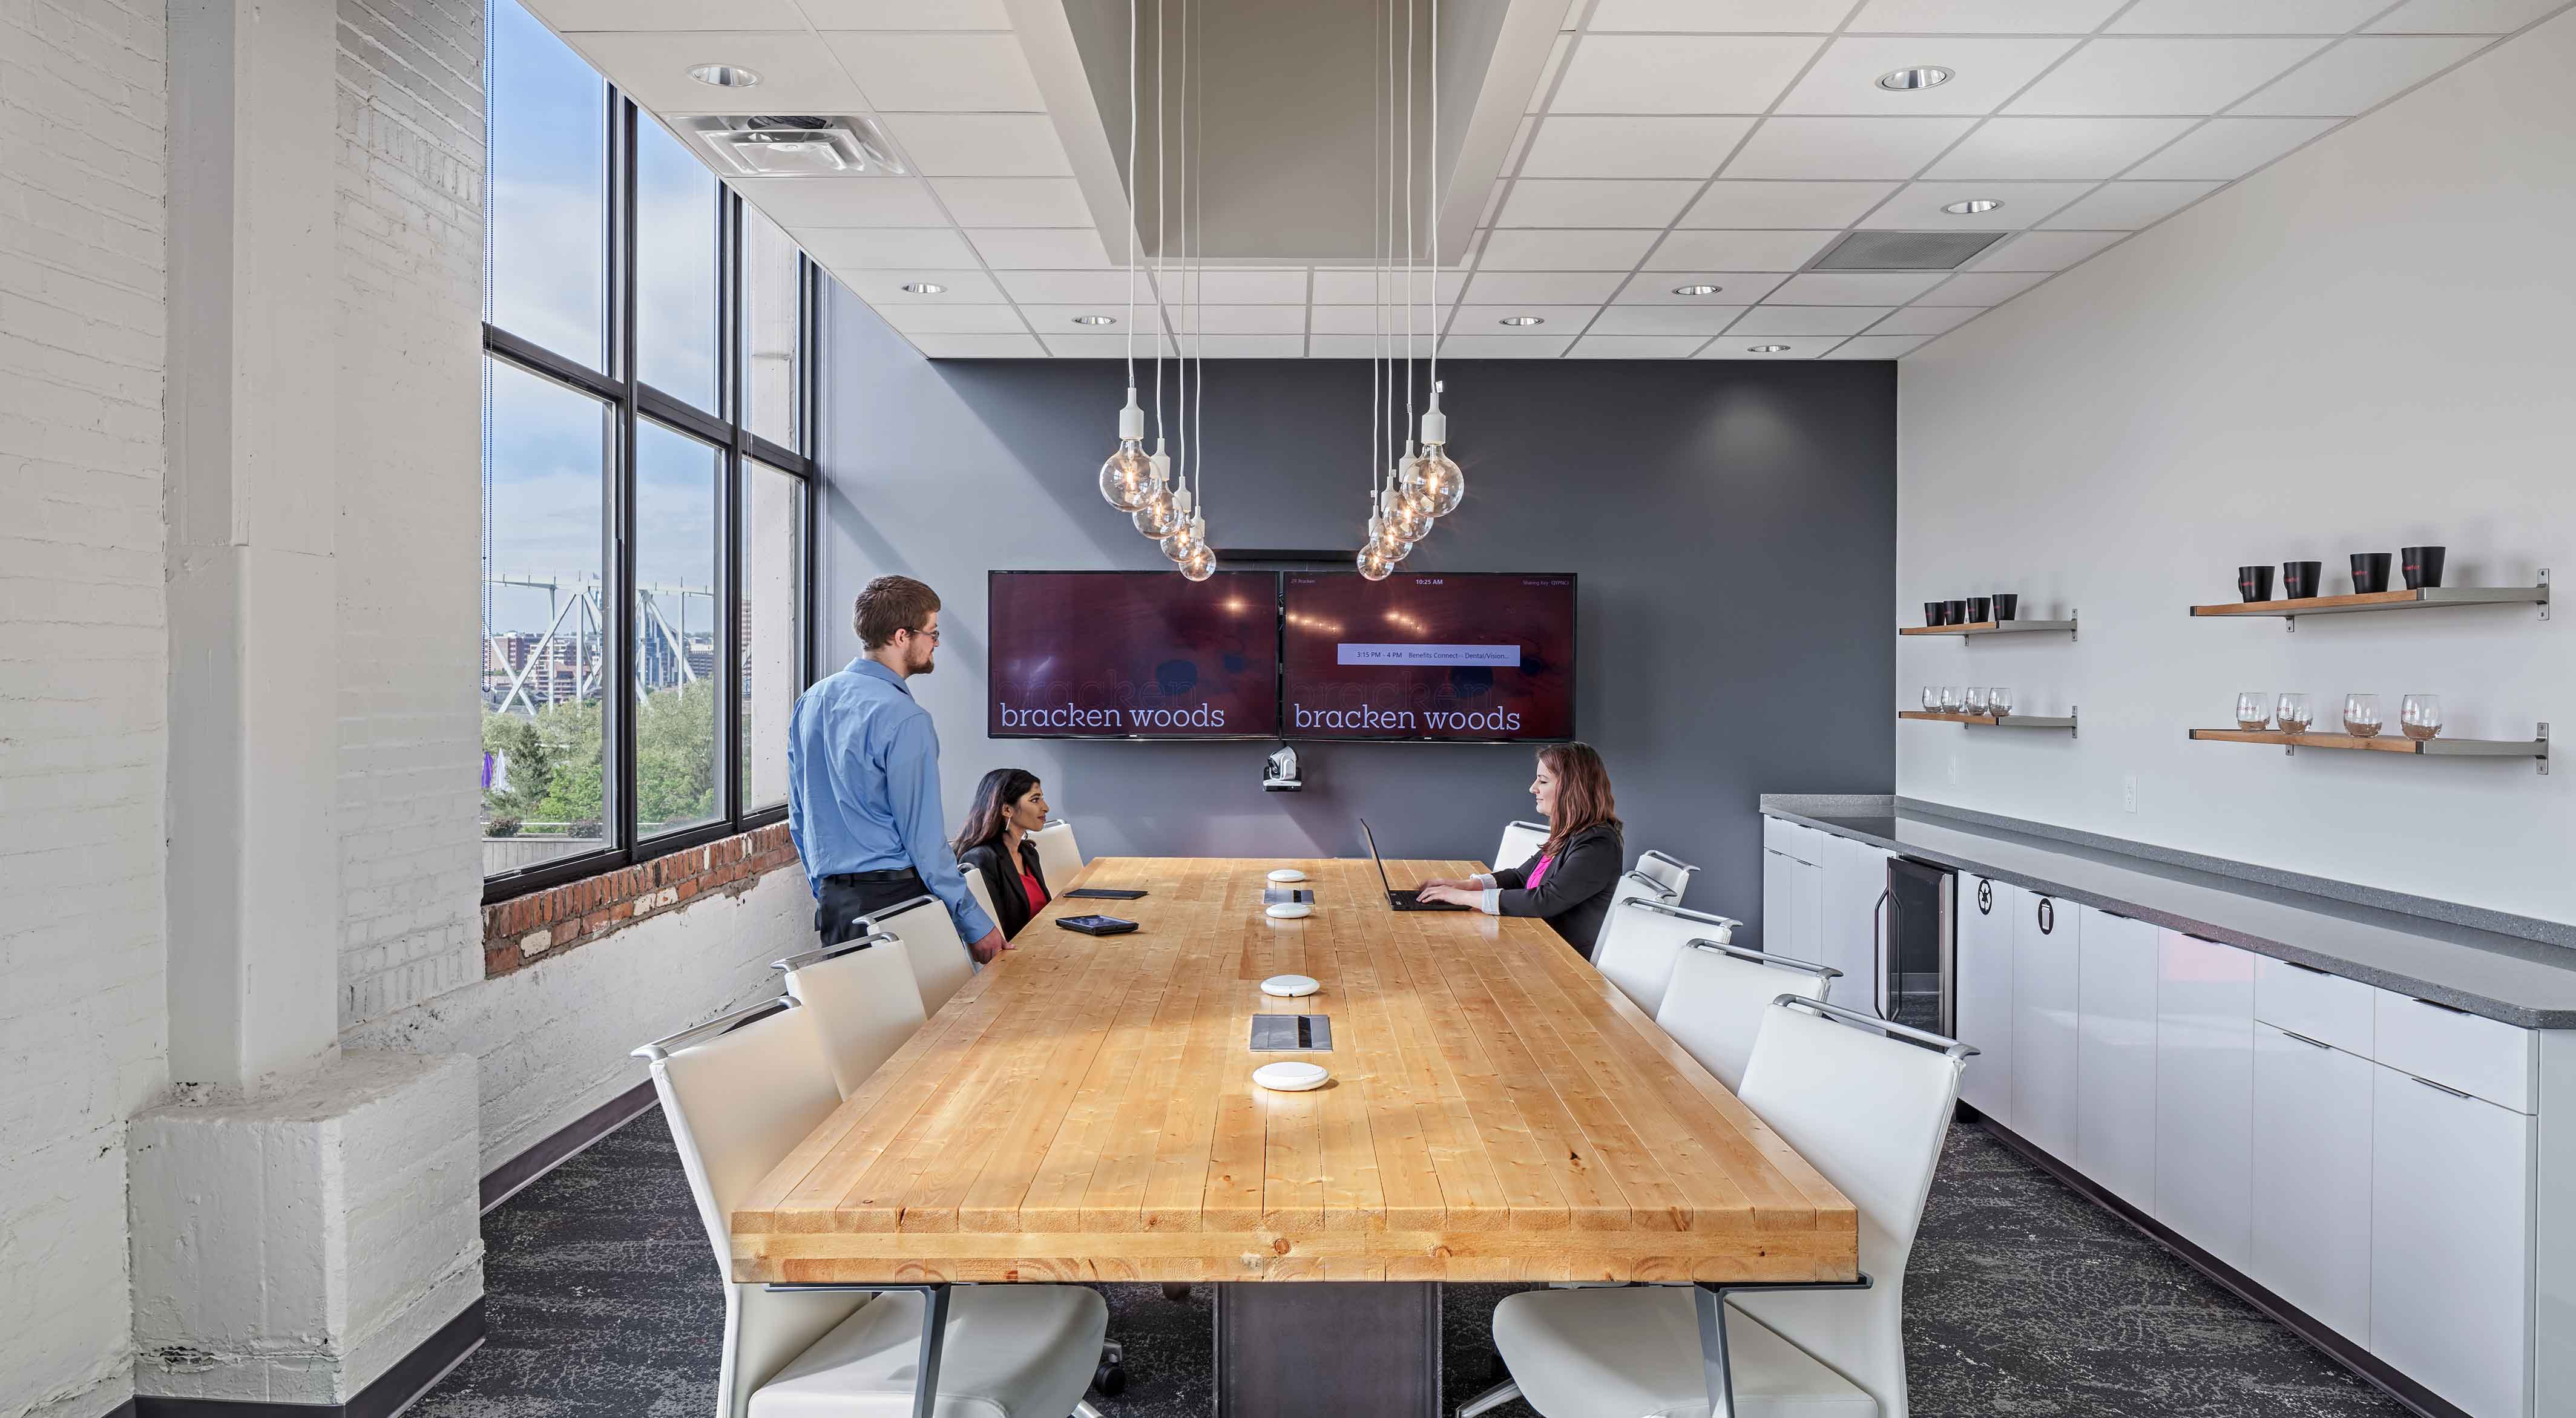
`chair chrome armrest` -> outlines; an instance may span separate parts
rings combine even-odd
[[[873,931],[864,936],[771,962],[774,969],[785,971],[800,969],[879,944],[894,942],[900,939],[891,932]]]
[[[1641,872],[1632,869],[1622,874],[1622,879],[1636,881],[1654,892],[1659,900],[1668,901],[1675,897],[1678,893],[1651,877]]]
[[[881,919],[905,912],[925,903],[937,904],[937,898],[931,894],[925,893],[852,919],[856,922],[867,925],[873,930]]]
[[[1888,1021],[1865,1011],[1791,994],[1782,994],[1774,999],[1773,1004],[1802,1009],[1932,1048],[1958,1060],[1981,1053],[1976,1047],[1933,1032]]]
[[[1640,859],[1651,858],[1665,863],[1685,873],[1694,873],[1698,870],[1695,866],[1682,862],[1668,854],[1652,849],[1648,849],[1640,853]]]
[[[1686,943],[1691,947],[1715,952],[1762,965],[1815,975],[1826,978],[1839,978],[1843,973],[1838,969],[1818,963],[1770,953],[1753,947],[1709,939],[1694,939]]]
[[[691,1044],[723,1034],[782,1010],[799,1007],[799,1002],[789,996],[778,997],[682,1030],[634,1049],[630,1056],[656,1061],[666,1058],[672,1052]]]
[[[1722,928],[1731,931],[1744,925],[1743,921],[1671,905],[1658,901],[1648,901],[1641,898],[1631,898],[1621,904],[1638,909],[1650,911],[1676,919]],[[1672,894],[1668,891],[1664,893],[1668,897]]]

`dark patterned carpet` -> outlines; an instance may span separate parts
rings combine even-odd
[[[2129,1227],[1970,1126],[1953,1128],[1908,1275],[1906,1311],[1913,1411],[1922,1418],[2397,1418],[2404,1410]],[[707,1418],[713,1408],[722,1307],[716,1271],[659,1111],[648,1113],[525,1190],[485,1218],[488,1342],[409,1411],[418,1418]],[[1104,1413],[1132,1418],[1198,1418],[1211,1410],[1212,1291],[1200,1286],[1186,1303],[1166,1300],[1158,1286],[1108,1286],[1112,1337],[1124,1342],[1130,1387],[1119,1400],[1093,1398]],[[1497,1377],[1487,1325],[1492,1307],[1516,1286],[1454,1285],[1445,1292],[1445,1380],[1452,1407]],[[1516,1403],[1496,1412],[1524,1418],[1532,1411]]]

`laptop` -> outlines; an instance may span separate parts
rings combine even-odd
[[[1376,866],[1391,910],[1400,912],[1423,911],[1463,911],[1473,909],[1464,905],[1447,902],[1429,902],[1420,900],[1416,889],[1396,890],[1389,884],[1382,860],[1368,825],[1362,818],[1359,824],[1373,861]]]

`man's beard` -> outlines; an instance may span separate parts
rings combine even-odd
[[[907,675],[924,675],[934,671],[934,651],[920,656],[917,662],[907,664]]]

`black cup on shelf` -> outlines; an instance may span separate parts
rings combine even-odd
[[[2018,597],[2016,593],[1997,593],[1991,597],[1994,620],[1999,623],[2014,621],[2017,617],[2017,609]]]
[[[1953,625],[1963,625],[1968,623],[1966,611],[1969,603],[1964,599],[1952,599],[1945,602],[1946,623]]]
[[[2282,580],[2282,594],[2285,599],[2315,598],[2321,594],[2321,561],[2289,561],[2281,564]]]
[[[2446,548],[2442,546],[2412,546],[2401,549],[2400,562],[2404,584],[2407,589],[2439,588],[2442,584]]]
[[[2387,591],[2392,558],[2387,552],[2351,553],[2350,560],[2354,591],[2357,595]]]
[[[2242,599],[2249,603],[2272,599],[2273,569],[2270,565],[2239,566],[2239,586]]]
[[[1941,601],[1928,601],[1924,603],[1924,624],[1928,627],[1938,627],[1947,624],[1946,603]]]
[[[1992,597],[1976,596],[1966,599],[1967,624],[1982,624],[1991,621]]]

